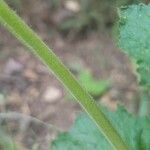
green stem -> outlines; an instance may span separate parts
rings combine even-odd
[[[6,3],[2,0],[0,0],[0,23],[6,28],[25,45],[35,54],[39,57],[44,64],[49,68],[62,83],[72,94],[75,98],[89,115],[97,125],[106,138],[113,147],[114,149],[119,150],[128,150],[127,146],[122,139],[116,130],[112,125],[105,115],[96,104],[92,97],[83,89],[74,77],[70,72],[63,64],[59,59],[52,51],[52,50],[48,48],[46,44],[28,27],[22,20],[22,19],[17,16],[14,11],[11,10]]]

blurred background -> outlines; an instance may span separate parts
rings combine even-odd
[[[145,98],[145,95],[141,94],[133,68],[134,68],[126,55],[121,52],[117,47],[116,40],[116,29],[118,17],[117,12],[117,8],[127,5],[143,2],[148,4],[149,0],[62,0],[6,0],[11,7],[25,20],[55,52],[78,79],[80,82],[95,99],[99,103],[106,106],[111,110],[115,109],[118,103],[125,105],[128,110],[136,114],[143,113],[143,108],[139,108],[139,103],[141,96]],[[77,113],[81,111],[80,107],[48,69],[23,46],[2,27],[0,25],[0,113],[0,149],[5,150],[23,150],[27,149],[34,150],[50,150],[50,143],[60,131],[66,131],[70,126],[74,120]]]

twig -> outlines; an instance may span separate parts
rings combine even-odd
[[[47,128],[49,130],[53,130],[59,132],[63,131],[62,130],[58,128],[51,124],[48,124],[34,117],[25,115],[21,113],[13,112],[5,112],[7,113],[3,112],[1,113],[0,114],[0,125],[2,121],[3,120],[7,120],[5,119],[10,120],[21,120],[21,123],[22,121],[24,125],[25,121],[27,123],[34,122],[32,123],[40,124]]]

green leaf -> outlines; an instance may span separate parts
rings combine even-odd
[[[122,8],[120,12],[119,32],[119,47],[125,51],[123,52],[125,52],[134,59],[135,59],[138,65],[137,71],[140,75],[141,78],[140,81],[141,84],[144,85],[149,88],[150,86],[150,79],[149,81],[150,73],[150,4],[148,5],[141,4],[137,5],[134,5],[127,7]]]
[[[86,70],[84,70],[80,72],[79,75],[79,80],[82,86],[85,87],[85,88],[91,95],[97,97],[95,96],[100,96],[102,94],[107,90],[109,85],[108,81],[104,80],[95,80],[92,76],[90,72]]]
[[[12,139],[5,134],[5,133],[0,130],[0,150],[17,150],[17,148],[15,144]]]
[[[62,134],[58,135],[57,139],[52,142],[51,149],[54,150],[112,150],[112,149],[102,134],[98,132],[98,129],[88,116],[84,113],[81,113],[77,118],[75,122],[69,131],[65,133],[60,133]],[[104,111],[107,116],[113,123],[113,124],[126,142],[128,142],[129,145],[131,150],[149,150],[150,148],[150,119],[147,117],[135,117],[128,113],[124,108],[120,106],[115,112],[111,112],[105,109],[104,110]]]

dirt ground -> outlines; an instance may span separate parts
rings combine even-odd
[[[38,148],[36,149],[48,150],[50,142],[56,135],[58,132],[67,130],[75,118],[76,114],[81,110],[80,106],[75,102],[66,98],[68,93],[60,83],[48,69],[23,46],[2,27],[0,27],[0,112],[14,112],[14,119],[6,120],[8,132],[13,135],[18,143],[22,143],[28,149],[32,149],[33,146]],[[72,68],[76,65],[81,65],[90,70],[95,78],[110,80],[111,84],[109,88],[98,101],[111,109],[115,109],[117,104],[118,103],[125,104],[129,110],[133,111],[131,107],[132,101],[136,98],[137,86],[136,79],[132,71],[132,67],[129,60],[127,58],[115,45],[110,34],[105,33],[91,34],[84,38],[73,40],[69,38],[65,38],[57,32],[53,33],[50,25],[45,20],[48,14],[47,7],[45,3],[38,0],[33,2],[35,4],[27,5],[24,9],[23,17],[42,38],[54,51],[68,67]],[[25,116],[18,117],[19,122],[17,121],[15,112],[20,113],[28,116],[32,116],[46,123],[46,124],[40,122],[32,118],[28,118]]]

